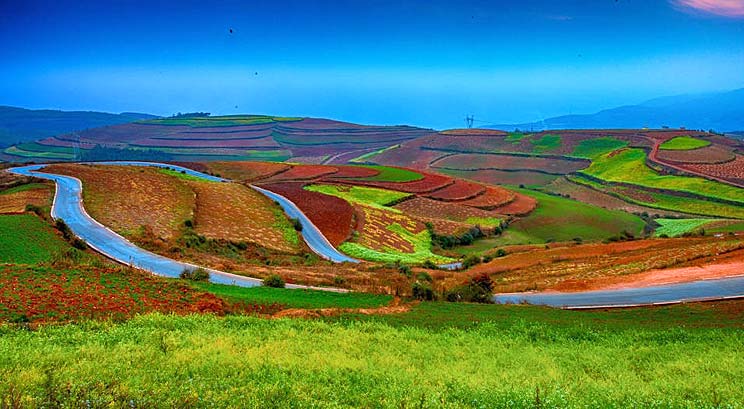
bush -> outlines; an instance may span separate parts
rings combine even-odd
[[[467,302],[488,303],[492,302],[491,298],[493,289],[493,283],[488,274],[482,274],[472,278],[467,284],[454,288],[447,293],[445,297],[447,301],[454,302]]]
[[[422,268],[433,269],[439,269],[439,267],[435,263],[430,260],[425,260],[422,265],[424,267]]]
[[[412,293],[413,297],[417,299],[426,301],[430,301],[435,300],[436,296],[432,288],[430,283],[417,281],[412,285]]]
[[[398,266],[398,272],[403,275],[404,275],[409,278],[412,276],[412,272],[411,268],[407,265],[402,265],[402,264]]]
[[[431,275],[426,272],[419,272],[416,277],[417,281],[425,282],[429,282],[429,283],[433,282],[433,279]]]
[[[285,288],[286,283],[285,282],[285,281],[282,277],[277,274],[272,274],[268,276],[263,280],[263,286],[275,288]]]
[[[303,228],[302,224],[299,219],[295,218],[291,218],[290,220],[294,229],[299,232],[300,232],[304,229]]]
[[[499,257],[503,257],[507,255],[507,252],[503,249],[498,249],[496,253],[496,256]]]
[[[204,269],[199,267],[194,269],[187,268],[183,270],[179,276],[180,278],[189,280],[194,281],[209,281],[210,276],[209,272]]]
[[[479,256],[471,255],[464,259],[462,263],[462,267],[465,269],[469,268],[481,263],[481,259]]]
[[[192,219],[188,219],[184,221],[184,223],[185,227],[189,228],[193,228],[194,227],[194,223]]]
[[[43,215],[42,214],[42,209],[38,206],[31,204],[27,204],[25,207],[25,211],[30,212],[32,212],[39,216]]]

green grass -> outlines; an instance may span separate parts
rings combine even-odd
[[[183,180],[192,181],[211,183],[213,183],[205,179],[175,170],[162,168],[157,168],[159,173],[178,178]]]
[[[49,145],[44,145],[34,142],[29,142],[16,145],[18,148],[25,151],[36,152],[48,152],[74,154],[74,149],[70,147],[57,146]]]
[[[363,163],[376,156],[390,150],[395,149],[400,147],[400,144],[397,144],[370,152],[364,154],[354,158],[349,161],[351,163]]]
[[[16,193],[31,190],[37,189],[48,188],[48,186],[42,183],[29,183],[10,188],[5,190],[0,191],[0,195]]]
[[[55,233],[55,230],[35,215],[29,214],[20,214],[18,215],[0,215],[0,262],[6,263],[33,264],[51,260],[55,254],[69,247],[67,243]]]
[[[241,301],[246,303],[265,304],[277,303],[289,308],[307,308],[311,309],[324,308],[373,308],[388,305],[392,300],[392,296],[363,293],[338,293],[325,291],[288,289],[265,287],[259,287],[245,288],[236,286],[207,283],[193,283],[197,288],[214,294],[231,301]]]
[[[274,222],[272,227],[282,232],[282,235],[285,241],[296,247],[300,245],[300,235],[288,218],[288,217],[277,203],[272,209],[274,216]]]
[[[706,232],[711,233],[725,233],[744,232],[744,222],[733,222],[729,223],[716,227],[712,227],[706,228]]]
[[[514,144],[518,144],[524,138],[529,136],[529,134],[527,134],[519,132],[509,132],[504,141],[511,142]]]
[[[575,238],[580,238],[585,241],[602,240],[626,231],[638,236],[642,231],[644,224],[643,220],[634,215],[620,211],[610,210],[576,201],[531,190],[513,188],[518,192],[535,198],[538,202],[537,208],[527,216],[511,224],[501,237],[496,241],[496,245],[527,244],[537,244],[549,241],[569,241]]]
[[[655,234],[657,237],[663,235],[670,237],[675,237],[689,232],[693,232],[708,223],[715,221],[710,219],[666,219],[660,218],[655,221],[661,225],[656,229]]]
[[[559,148],[561,145],[561,135],[556,135],[547,134],[537,139],[532,139],[530,142],[532,143],[534,152],[541,153]]]
[[[501,226],[502,220],[498,218],[488,217],[468,217],[465,221],[465,223],[473,225],[477,225],[486,228],[491,228]]]
[[[660,149],[665,150],[689,150],[696,149],[708,146],[712,143],[709,141],[699,139],[688,136],[679,136],[666,141],[659,146]]]
[[[413,171],[406,169],[375,165],[361,165],[364,167],[373,169],[378,171],[380,174],[366,178],[360,178],[356,180],[386,182],[410,182],[423,179],[423,175]]]
[[[492,237],[480,238],[474,241],[472,244],[463,246],[456,246],[448,250],[450,252],[458,255],[462,257],[466,257],[472,255],[477,255],[479,256],[489,252],[492,250],[504,245],[503,235],[498,237]]]
[[[78,407],[83,400],[93,407],[334,407],[509,408],[742,407],[744,370],[741,358],[744,339],[740,315],[726,319],[726,315],[695,306],[588,312],[564,311],[536,307],[422,303],[409,313],[380,316],[346,316],[317,320],[288,319],[274,320],[236,316],[225,317],[144,315],[123,323],[87,323],[42,327],[36,331],[0,326],[0,396],[15,395],[28,406],[49,406],[48,401],[57,402],[62,407]]]
[[[606,181],[627,183],[652,188],[672,190],[740,202],[744,205],[744,189],[739,188],[697,177],[661,175],[645,164],[646,154],[642,149],[627,149],[609,158],[609,154],[597,157],[587,169],[580,171],[586,174]]]
[[[688,198],[653,192],[645,192],[649,199],[640,200],[629,196],[618,190],[577,175],[578,176],[568,176],[569,180],[575,183],[580,184],[602,191],[606,191],[611,190],[624,201],[658,209],[661,215],[666,210],[698,215],[727,218],[744,219],[744,207],[737,206],[699,199]]]
[[[581,141],[574,149],[572,156],[591,159],[627,146],[628,142],[619,140],[611,137],[603,137],[599,138],[587,139]]]
[[[303,188],[307,190],[341,198],[351,203],[363,205],[379,209],[401,213],[397,209],[386,207],[390,204],[394,204],[404,198],[411,196],[412,194],[383,189],[358,186],[322,185],[310,185]]]

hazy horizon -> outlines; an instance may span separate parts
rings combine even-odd
[[[381,0],[364,2],[339,1],[299,2],[223,2],[205,7],[204,2],[126,2],[113,5],[90,2],[3,2],[0,6],[0,38],[3,42],[0,88],[0,104],[38,109],[89,110],[113,112],[140,112],[167,116],[179,111],[206,111],[215,114],[249,113],[325,117],[360,123],[407,124],[438,128],[460,127],[467,113],[489,123],[521,123],[567,114],[588,113],[665,96],[730,90],[744,87],[744,5],[725,0],[625,1],[527,1],[516,5],[503,2],[398,2]]]

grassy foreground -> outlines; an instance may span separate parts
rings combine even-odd
[[[91,407],[516,407],[740,407],[744,399],[743,330],[738,327],[704,328],[711,314],[703,308],[683,307],[613,312],[570,312],[531,307],[463,305],[424,303],[408,314],[364,318],[344,317],[321,321],[284,319],[272,320],[240,316],[216,317],[208,315],[174,316],[151,314],[120,324],[88,322],[76,325],[49,326],[33,331],[0,326],[0,394],[7,403],[12,398],[28,406],[63,406],[84,401]],[[676,320],[686,322],[689,327],[672,325]]]

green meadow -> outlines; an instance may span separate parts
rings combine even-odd
[[[34,214],[26,213],[27,214],[0,215],[0,263],[34,264],[51,260],[54,255],[68,247],[67,243],[58,235],[54,229]]]
[[[711,142],[709,141],[699,139],[688,136],[678,136],[680,137],[675,137],[662,143],[658,148],[665,150],[689,150],[696,149],[704,147],[711,145]]]

